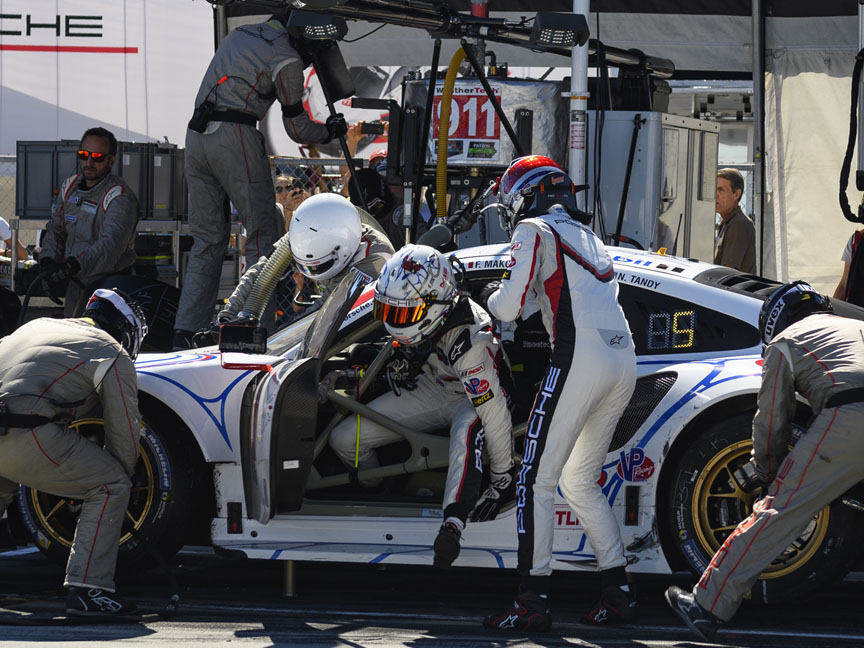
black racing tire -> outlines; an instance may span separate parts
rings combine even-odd
[[[696,438],[691,439],[674,467],[675,475],[666,496],[666,524],[676,552],[694,574],[700,575],[710,562],[714,554],[741,520],[750,515],[758,490],[744,490],[731,473],[750,458],[752,416],[751,412],[736,415],[714,424]],[[813,593],[829,583],[841,580],[849,570],[864,538],[862,514],[836,500],[814,516],[797,540],[766,568],[750,592],[750,600],[762,603],[774,603],[800,598]]]
[[[159,560],[148,551],[145,541],[166,559],[173,557],[184,543],[190,517],[196,517],[192,508],[197,484],[195,463],[187,459],[187,453],[178,441],[162,431],[156,424],[144,417],[139,457],[132,480],[132,488],[118,554],[118,571],[132,567],[145,568],[154,566]],[[22,486],[18,495],[18,505],[27,533],[43,554],[55,563],[66,565],[80,509],[80,502]],[[72,423],[83,435],[101,444],[102,433],[102,419],[85,419]],[[134,524],[135,534],[128,531],[130,522]]]

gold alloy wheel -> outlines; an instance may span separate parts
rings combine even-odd
[[[700,473],[694,485],[692,500],[692,510],[697,513],[695,528],[697,539],[708,555],[713,555],[740,522],[751,513],[757,494],[756,490],[745,491],[735,478],[733,472],[749,460],[753,441],[746,439],[729,445],[715,454]],[[813,517],[801,534],[785,551],[762,572],[761,578],[778,578],[793,572],[805,564],[818,550],[827,532],[831,507],[826,507]]]
[[[31,497],[33,512],[37,521],[46,534],[46,538],[38,538],[38,542],[47,546],[55,542],[71,549],[81,505],[80,500],[53,495],[32,489]],[[129,504],[125,513],[126,518],[132,521],[135,530],[139,530],[154,505],[156,494],[154,468],[151,456],[141,447],[139,453],[139,457],[132,480]],[[97,439],[100,444],[103,437],[103,420],[98,418],[90,418],[73,421],[68,427],[89,439]],[[131,533],[126,532],[120,539],[121,545],[130,539]]]

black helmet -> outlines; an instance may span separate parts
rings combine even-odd
[[[108,333],[119,342],[133,360],[137,357],[143,339],[148,333],[146,318],[143,311],[137,302],[121,291],[115,288],[111,290],[107,289],[97,289],[90,298],[82,316],[91,318],[99,327]]]
[[[771,294],[762,306],[759,317],[759,328],[761,337],[764,344],[769,344],[775,336],[792,324],[814,313],[833,313],[833,308],[829,298],[813,289],[808,283],[801,281],[783,284]]]

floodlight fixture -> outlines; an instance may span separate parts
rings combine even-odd
[[[576,45],[584,45],[588,38],[590,33],[585,15],[580,14],[557,12],[538,12],[535,17],[530,38],[531,42],[537,45],[555,47],[572,47]]]
[[[343,38],[348,32],[347,24],[343,18],[336,17],[304,11],[292,10],[289,15],[286,26],[302,28],[304,38],[311,40],[330,40]]]

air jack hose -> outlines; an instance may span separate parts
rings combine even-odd
[[[842,213],[848,221],[859,223],[864,222],[864,214],[860,208],[857,216],[853,213],[849,204],[846,192],[850,174],[852,158],[857,136],[857,113],[862,67],[864,63],[864,48],[856,56],[853,68],[851,94],[850,123],[847,147],[841,168],[839,194],[839,201]],[[859,190],[864,189],[858,185]]]
[[[459,67],[466,56],[464,49],[460,47],[453,55],[448,67],[444,83],[440,108],[438,142],[436,173],[436,215],[440,222],[446,218],[447,208],[446,196],[447,192],[447,152],[449,133],[452,93]],[[430,79],[430,83],[435,83],[436,79]]]

